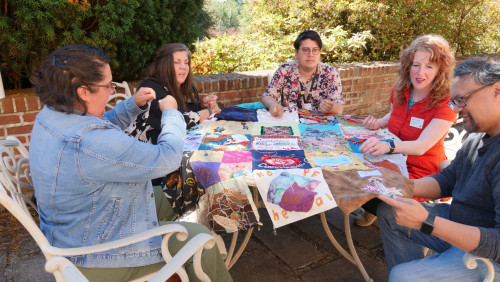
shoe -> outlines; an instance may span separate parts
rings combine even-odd
[[[354,220],[354,224],[358,226],[364,227],[372,225],[377,218],[378,217],[374,215],[364,210],[363,210],[361,214],[357,215]]]

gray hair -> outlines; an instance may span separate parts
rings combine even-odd
[[[500,62],[491,59],[485,58],[477,58],[465,61],[455,67],[454,73],[455,77],[460,77],[468,75],[474,80],[474,82],[480,85],[491,85],[495,83],[500,81]]]

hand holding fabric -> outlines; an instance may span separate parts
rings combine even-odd
[[[390,147],[388,143],[389,142],[381,141],[374,137],[372,137],[368,139],[360,146],[359,150],[365,155],[369,155],[367,154],[374,156],[379,155],[390,152]]]
[[[319,110],[325,113],[330,113],[335,104],[334,102],[328,100],[324,100],[320,105]]]
[[[402,198],[397,196],[390,198],[386,196],[382,195],[377,195],[378,198],[391,206],[392,206],[394,215],[396,220],[397,224],[410,228],[419,229],[428,216],[428,212],[420,203],[413,199]]]
[[[142,107],[156,98],[156,94],[154,90],[152,88],[146,87],[142,87],[134,94],[133,98],[135,103],[138,107]]]
[[[378,119],[373,116],[369,116],[363,120],[363,124],[367,129],[376,130],[377,130],[383,126],[380,124]]]
[[[216,95],[212,94],[207,96],[206,96],[202,98],[202,102],[201,104],[202,108],[209,108],[211,104],[216,103],[218,97]]]
[[[159,103],[160,109],[162,112],[166,109],[173,109],[177,110],[178,104],[177,106],[177,102],[173,96],[169,95],[166,96],[166,97],[158,101]]]
[[[275,117],[282,117],[283,115],[284,110],[283,106],[282,106],[278,103],[275,104],[269,108],[269,110],[272,116]]]

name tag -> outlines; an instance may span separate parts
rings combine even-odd
[[[410,126],[421,129],[423,128],[424,120],[419,118],[413,117],[412,117],[410,122]]]

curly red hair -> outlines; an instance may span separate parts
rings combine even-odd
[[[421,36],[414,40],[402,53],[400,57],[400,66],[398,70],[398,76],[394,86],[395,103],[402,104],[406,102],[406,98],[403,93],[407,91],[412,87],[410,79],[410,69],[413,63],[414,58],[416,51],[422,51],[430,53],[430,62],[435,63],[439,69],[433,83],[430,96],[427,103],[427,108],[432,108],[436,107],[449,96],[453,79],[452,71],[455,64],[455,60],[454,55],[450,48],[449,43],[442,36],[430,34]]]

